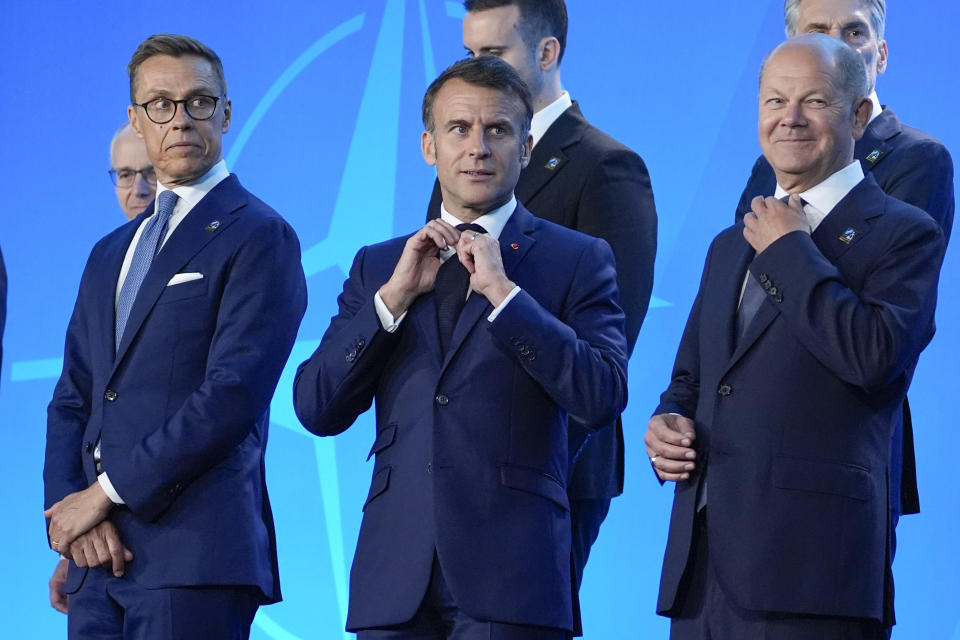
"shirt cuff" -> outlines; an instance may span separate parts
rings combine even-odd
[[[375,294],[374,301],[375,309],[381,324],[384,330],[390,333],[394,333],[397,329],[407,313],[406,311],[397,318],[394,318],[387,306],[383,301],[378,290]]]
[[[121,505],[125,504],[124,500],[119,495],[115,489],[105,471],[104,473],[98,475],[97,479],[102,489],[113,503]]]
[[[521,290],[520,286],[515,286],[500,304],[491,312],[487,318],[489,322],[493,322],[502,311]]]

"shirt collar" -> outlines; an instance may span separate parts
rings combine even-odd
[[[214,165],[199,179],[189,184],[173,187],[172,191],[192,209],[202,198],[218,184],[229,176],[225,161],[221,160]],[[156,195],[158,196],[163,191],[170,189],[158,181]]]
[[[872,123],[872,121],[880,115],[883,109],[878,97],[876,90],[871,92],[869,97],[873,106],[873,108],[868,124]]]
[[[538,143],[549,128],[573,103],[568,92],[564,90],[557,99],[534,114],[532,119],[530,132],[533,137],[533,143],[534,147]]]
[[[811,230],[815,230],[820,223],[847,194],[858,184],[863,180],[864,176],[859,160],[855,160],[810,189],[799,194],[806,203],[804,210]],[[778,183],[774,197],[781,198],[788,194]]]
[[[505,204],[477,218],[473,223],[482,226],[492,238],[498,239],[504,227],[516,208],[517,202],[516,197],[512,196],[510,200]],[[448,212],[443,204],[441,204],[441,219],[447,222],[453,226],[464,223]]]

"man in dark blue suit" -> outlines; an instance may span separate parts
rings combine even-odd
[[[621,306],[625,312],[628,353],[632,352],[652,294],[657,237],[657,216],[649,173],[642,157],[589,123],[561,83],[561,66],[567,46],[567,12],[564,0],[466,0],[462,42],[469,55],[495,55],[515,67],[531,91],[534,111],[531,129],[534,141],[530,163],[521,172],[516,189],[517,198],[533,215],[608,241],[615,255]],[[569,450],[574,459],[568,489],[571,511],[574,569],[577,586],[581,583],[584,568],[613,498],[622,493],[624,480],[624,444],[620,417],[609,429],[590,430],[575,420],[571,423]],[[440,217],[441,187],[436,181],[428,210],[428,220]]]
[[[778,179],[774,195],[755,198],[743,222],[721,233],[710,246],[699,291],[684,332],[670,384],[649,424],[646,440],[651,461],[661,480],[677,482],[657,610],[672,618],[671,637],[680,640],[714,638],[789,640],[804,638],[885,638],[884,626],[893,622],[893,607],[889,555],[889,477],[891,434],[916,360],[932,336],[936,289],[945,243],[937,222],[918,209],[886,195],[853,157],[854,142],[866,128],[872,106],[862,57],[840,40],[816,33],[788,40],[768,55],[761,73],[759,131],[761,146]]]
[[[443,196],[441,216],[414,234],[364,248],[358,253],[339,300],[339,310],[313,356],[299,367],[295,385],[295,407],[302,423],[319,436],[341,433],[375,400],[377,432],[371,451],[376,460],[352,569],[347,627],[364,640],[387,638],[478,638],[565,639],[573,626],[568,478],[567,419],[571,414],[590,425],[610,424],[626,403],[626,345],[623,314],[618,305],[613,253],[605,242],[533,217],[513,196],[519,173],[529,160],[531,105],[527,88],[511,66],[489,55],[458,62],[436,79],[424,96],[422,154],[437,170]]]
[[[63,371],[49,407],[44,481],[50,546],[71,561],[64,591],[69,594],[68,630],[71,638],[246,638],[258,605],[280,600],[274,527],[264,479],[269,403],[307,303],[297,235],[279,215],[244,189],[222,162],[222,135],[229,129],[231,110],[220,60],[210,48],[185,36],[157,35],[142,42],[130,61],[130,124],[144,140],[158,179],[157,201],[134,220],[99,240],[88,259],[67,333]]]
[[[919,130],[902,124],[890,106],[881,106],[876,90],[877,76],[885,71],[888,57],[887,43],[884,39],[886,0],[786,0],[784,8],[787,37],[803,33],[822,32],[845,41],[861,55],[866,66],[873,112],[865,132],[855,145],[854,156],[860,163],[864,173],[872,176],[887,194],[924,210],[939,223],[948,242],[951,234],[955,203],[952,159],[946,147],[938,140]],[[898,425],[893,439],[891,490],[893,497],[894,525],[900,514],[919,513],[919,503],[912,422],[908,404],[905,398],[902,424]],[[740,220],[750,209],[752,199],[758,195],[767,196],[775,192],[776,178],[770,165],[762,155],[755,164],[737,208],[736,219]]]

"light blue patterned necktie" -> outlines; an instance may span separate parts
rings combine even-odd
[[[164,190],[157,197],[156,214],[146,222],[137,245],[117,302],[115,329],[115,348],[118,348],[136,296],[166,233],[168,222],[179,197],[173,191]]]

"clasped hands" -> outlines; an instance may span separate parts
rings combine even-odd
[[[106,519],[113,504],[96,480],[86,489],[68,495],[45,511],[43,515],[49,519],[48,533],[52,549],[65,557],[70,558],[80,567],[104,565],[110,565],[114,575],[122,576],[126,562],[132,561],[134,555],[123,544],[113,523]]]
[[[648,429],[644,437],[647,454],[659,478],[664,481],[680,481],[689,479],[696,466],[696,452],[693,448],[693,443],[696,437],[694,423],[690,418],[674,413],[655,414],[648,422]]]
[[[803,231],[809,234],[811,230],[804,213],[801,198],[795,194],[790,196],[787,204],[777,198],[756,196],[751,203],[751,211],[744,216],[744,226],[743,235],[758,254],[762,253],[768,246],[781,237],[795,231]]]
[[[409,238],[391,277],[379,291],[382,300],[395,318],[401,316],[412,304],[417,297],[432,290],[441,264],[437,252],[452,246],[456,251],[456,256],[470,273],[470,285],[473,291],[486,297],[494,307],[499,306],[515,286],[505,275],[498,241],[487,234],[478,234],[468,231],[462,233],[450,224],[440,219],[434,219]]]

